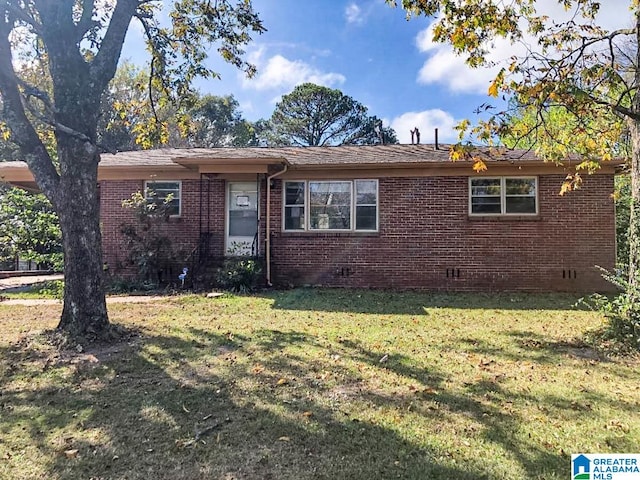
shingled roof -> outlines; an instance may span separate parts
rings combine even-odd
[[[228,161],[237,160],[273,160],[273,163],[288,163],[291,167],[347,165],[363,164],[372,165],[439,163],[450,161],[450,145],[441,145],[437,148],[433,145],[425,144],[423,145],[383,145],[315,147],[233,147],[214,148],[164,149],[124,152],[113,154],[102,154],[101,165],[106,167],[125,166],[165,166],[174,163],[194,163],[198,160]],[[542,161],[533,152],[524,150],[503,150],[479,148],[475,154],[479,155],[486,161],[515,162],[538,162]]]
[[[199,174],[224,173],[277,173],[279,165],[286,165],[289,171],[302,170],[322,171],[329,168],[333,171],[361,169],[372,171],[417,169],[434,172],[469,167],[469,162],[450,162],[451,145],[409,145],[336,146],[328,147],[283,147],[175,148],[121,152],[114,154],[102,154],[97,177],[102,180],[159,178],[161,172],[167,178],[199,178]],[[473,156],[481,159],[489,166],[531,166],[537,168],[554,168],[554,164],[547,164],[530,150],[513,150],[483,147],[474,149]],[[0,181],[26,187],[35,188],[32,174],[24,162],[0,162]],[[621,158],[609,162],[608,169],[616,168],[625,163]],[[572,166],[581,161],[577,156],[564,161],[564,167]]]

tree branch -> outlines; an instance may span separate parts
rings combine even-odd
[[[25,95],[27,98],[25,105],[31,114],[38,120],[55,128],[57,131],[73,137],[83,142],[88,143],[93,147],[97,147],[115,154],[116,152],[103,145],[93,142],[91,138],[84,134],[55,120],[55,116],[53,114],[53,110],[50,103],[47,103],[48,96],[45,93],[34,88],[33,91],[29,92],[25,91]],[[49,116],[43,114],[33,107],[28,100],[29,97],[34,97],[42,101],[51,115]],[[45,99],[41,96],[44,93]]]
[[[41,34],[41,25],[30,15],[23,9],[17,7],[12,3],[5,1],[4,4],[4,8],[9,14],[14,16],[16,20],[19,20],[31,26],[36,34]]]
[[[58,187],[60,179],[52,160],[33,126],[26,115],[19,90],[17,77],[13,68],[11,48],[9,38],[13,25],[5,22],[0,22],[0,94],[3,100],[3,116],[11,134],[11,141],[19,146],[27,164],[32,172],[38,185],[55,206],[58,201]]]
[[[109,25],[96,55],[90,66],[90,75],[93,82],[95,91],[102,93],[115,73],[122,48],[129,25],[138,7],[142,3],[137,0],[119,0],[114,8]]]

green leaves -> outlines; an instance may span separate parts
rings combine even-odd
[[[51,205],[42,194],[33,194],[17,188],[0,190],[0,262],[12,264],[16,257],[42,264],[56,270],[62,270],[62,241],[58,218]]]
[[[152,64],[152,74],[159,79],[162,86],[167,94],[177,101],[181,101],[193,94],[191,83],[197,77],[214,77],[218,75],[204,65],[204,61],[207,57],[210,44],[218,44],[217,51],[221,57],[241,70],[249,77],[255,74],[255,67],[243,59],[244,48],[251,40],[253,34],[260,34],[266,31],[258,16],[253,10],[251,0],[238,0],[234,3],[228,0],[219,0],[215,2],[191,0],[181,0],[174,3],[170,16],[171,24],[169,28],[161,27],[156,19],[152,18],[139,17],[146,32],[148,48],[154,60]]]

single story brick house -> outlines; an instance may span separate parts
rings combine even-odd
[[[104,259],[112,272],[124,264],[121,224],[132,221],[131,213],[122,207],[122,201],[138,190],[153,189],[161,199],[172,193],[174,213],[165,228],[185,250],[203,249],[208,257],[221,259],[226,255],[256,255],[265,259],[265,283],[276,285],[316,285],[346,287],[405,288],[459,291],[595,291],[612,290],[595,266],[612,269],[615,262],[615,214],[612,196],[617,163],[611,162],[592,175],[585,175],[582,189],[560,197],[559,188],[575,162],[559,166],[543,162],[531,152],[510,151],[497,156],[479,149],[476,154],[485,160],[488,170],[476,174],[468,162],[451,162],[448,146],[420,145],[379,145],[369,146],[187,149],[170,149],[103,154],[99,170]],[[27,187],[33,180],[25,165],[19,162],[0,163],[0,179]]]

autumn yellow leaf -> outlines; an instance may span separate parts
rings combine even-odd
[[[485,163],[480,159],[475,159],[473,166],[473,170],[478,173],[487,170],[487,167]]]
[[[275,385],[280,386],[287,384],[288,382],[289,381],[285,378],[280,378]]]
[[[301,414],[305,417],[310,417],[314,414],[310,411],[306,411]]]
[[[500,87],[503,85],[504,81],[505,69],[503,68],[498,74],[490,85],[488,89],[488,95],[492,97],[497,97],[499,92]]]
[[[496,80],[494,80],[489,87],[488,91],[488,95],[492,97],[497,97],[498,95],[498,84]]]

